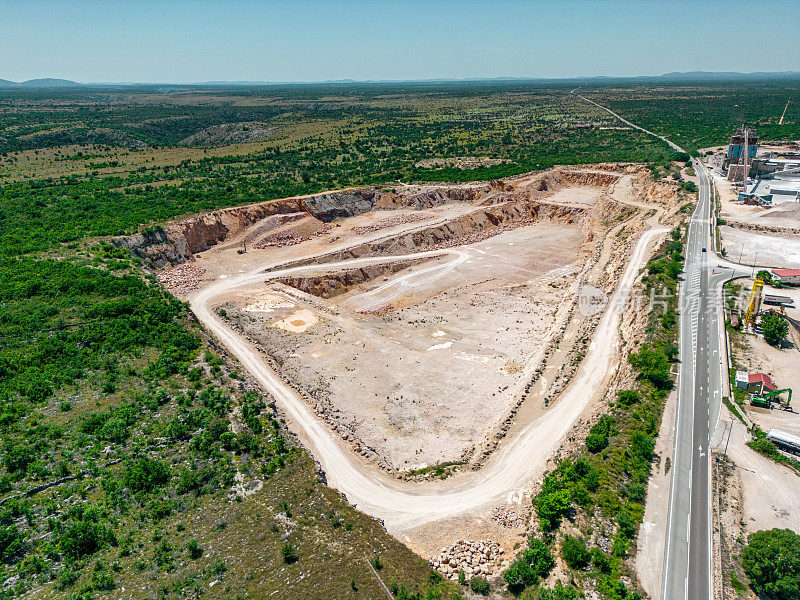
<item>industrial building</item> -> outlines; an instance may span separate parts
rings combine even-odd
[[[773,278],[783,284],[794,285],[800,285],[800,270],[794,269],[773,269],[771,272]]]
[[[760,137],[754,129],[740,127],[731,138],[721,164],[722,173],[731,181],[742,187],[737,199],[742,203],[767,206],[789,201],[800,202],[800,152],[771,152],[767,155],[758,156]]]

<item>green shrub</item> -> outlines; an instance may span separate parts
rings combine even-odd
[[[580,569],[588,565],[591,557],[590,553],[583,539],[579,537],[574,537],[570,535],[566,535],[563,540],[561,546],[561,550],[562,556],[568,565],[574,569]]]
[[[294,547],[291,543],[284,543],[281,549],[281,555],[284,562],[288,564],[291,564],[299,560]]]
[[[170,471],[168,466],[158,461],[145,457],[136,460],[123,470],[122,475],[122,480],[124,485],[134,492],[151,492],[156,488],[167,483],[170,477]]]
[[[773,529],[771,530],[759,531],[749,536],[747,544],[741,553],[742,565],[754,591],[758,594],[779,600],[795,600],[800,597],[800,535],[788,529]]]
[[[627,407],[638,402],[640,398],[639,393],[635,390],[620,390],[617,396],[619,401],[621,405]]]
[[[193,539],[188,542],[186,546],[189,555],[192,560],[197,560],[202,556],[204,551],[202,547],[200,547],[197,541]]]
[[[512,593],[519,593],[526,587],[535,585],[542,579],[546,578],[554,566],[555,561],[547,545],[537,538],[530,538],[529,547],[520,554],[502,575]]]
[[[607,437],[601,434],[592,433],[594,434],[589,434],[586,439],[586,445],[588,450],[593,453],[597,453],[608,447],[608,443],[609,441]]]
[[[82,521],[70,523],[61,535],[58,542],[60,552],[70,559],[79,559],[93,554],[107,545],[113,538],[111,531],[104,525],[99,523]]]
[[[0,559],[4,562],[10,562],[19,555],[23,548],[24,544],[24,537],[23,533],[19,531],[15,525],[7,525],[0,528]]]
[[[474,592],[483,595],[487,595],[490,591],[490,587],[489,583],[485,578],[478,576],[473,576],[470,580],[470,589]]]

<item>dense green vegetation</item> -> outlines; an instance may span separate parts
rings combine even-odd
[[[414,180],[461,181],[502,177],[563,164],[609,161],[665,162],[674,155],[664,144],[637,131],[616,129],[613,117],[563,90],[534,85],[496,85],[410,86],[402,90],[385,86],[356,86],[331,89],[323,86],[213,90],[225,97],[215,107],[188,102],[166,105],[148,89],[132,91],[142,104],[121,102],[100,112],[94,108],[119,92],[77,91],[46,92],[63,102],[54,111],[45,92],[16,91],[0,94],[0,104],[9,118],[1,131],[0,162],[0,254],[40,251],[90,236],[123,234],[183,214],[336,188]],[[265,122],[281,132],[244,155],[193,155],[192,159],[142,158],[142,149],[126,148],[124,139],[151,145],[172,144],[211,125],[254,121]],[[504,162],[468,168],[429,166],[427,159],[457,159],[465,156]],[[31,181],[23,162],[53,160]],[[60,164],[83,164],[83,172],[49,176]],[[60,146],[77,143],[78,132],[92,145],[77,152]],[[24,159],[15,151],[34,147],[36,153]],[[194,94],[202,98],[210,92],[196,89]]]
[[[800,81],[796,77],[787,79],[745,83],[701,82],[694,84],[668,84],[656,86],[609,86],[587,92],[588,97],[607,106],[633,122],[655,132],[668,137],[689,151],[728,143],[731,133],[743,123],[757,128],[763,140],[795,140],[800,138]],[[777,124],[789,100],[783,125]]]
[[[381,588],[364,561],[380,555],[381,573],[406,598],[441,598],[447,584],[425,581],[431,569],[383,531],[379,524],[355,511],[343,498],[320,482],[311,459],[289,440],[269,399],[232,385],[241,378],[210,349],[200,330],[190,325],[185,307],[149,280],[136,275],[132,261],[116,257],[114,250],[100,244],[90,253],[59,260],[27,257],[3,259],[0,265],[0,575],[7,583],[0,598],[13,598],[45,586],[71,598],[93,598],[97,593],[136,587],[142,598],[231,597],[241,590],[258,597],[280,589],[285,597],[304,598],[324,587],[334,597],[341,595],[352,580],[365,592],[378,595]],[[318,575],[305,577],[288,592],[279,570],[279,564],[290,566],[295,577],[313,568]],[[259,496],[244,496],[233,489],[237,478],[263,486]],[[214,593],[208,587],[212,581],[222,582]]]
[[[747,544],[743,550],[741,559],[744,570],[750,580],[753,590],[760,595],[777,600],[790,600],[800,597],[800,535],[790,530],[774,529],[755,533],[749,536]]]

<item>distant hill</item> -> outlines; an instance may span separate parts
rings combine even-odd
[[[21,83],[0,79],[0,89],[17,88],[29,88],[102,87],[165,86],[170,85],[182,88],[194,86],[229,86],[234,87],[306,84],[356,85],[360,84],[449,83],[515,82],[576,83],[653,82],[750,81],[782,79],[800,79],[800,71],[765,72],[742,73],[738,72],[690,71],[688,72],[673,72],[660,75],[616,76],[585,76],[558,78],[530,77],[502,77],[440,78],[397,80],[391,79],[369,80],[342,79],[319,81],[213,81],[173,84],[167,83],[121,82],[94,82],[84,84],[69,80],[54,78],[41,78],[28,80]]]
[[[15,85],[22,87],[50,88],[63,87],[71,87],[80,86],[81,84],[70,80],[51,78],[40,78],[28,80]]]

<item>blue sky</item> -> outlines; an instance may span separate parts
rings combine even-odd
[[[445,77],[546,77],[650,75],[676,71],[800,71],[800,1],[691,1],[675,0],[483,1],[479,0],[445,1],[404,0],[338,1],[161,0],[52,1],[0,0],[0,77],[17,81],[37,77],[61,77],[81,81],[192,82],[215,80],[310,81],[337,79],[411,79]]]

